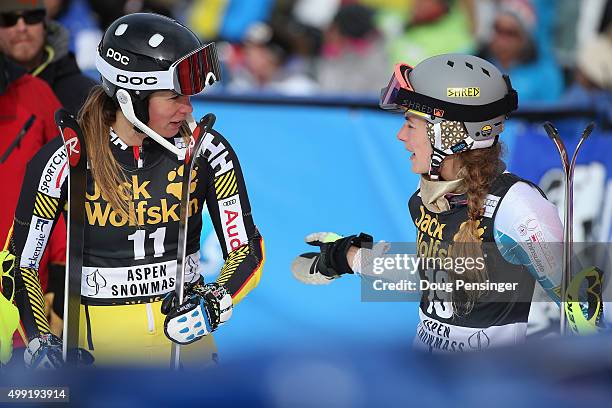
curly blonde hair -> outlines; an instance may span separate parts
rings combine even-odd
[[[457,154],[461,169],[458,176],[463,177],[467,191],[467,211],[468,219],[462,224],[453,238],[452,250],[449,252],[453,258],[474,259],[483,258],[482,241],[481,236],[484,231],[480,227],[480,222],[482,218],[484,202],[493,181],[498,176],[501,163],[502,145],[498,143],[488,148],[471,150]],[[460,291],[454,290],[452,297],[453,307],[455,315],[466,315],[470,313],[476,302],[485,292],[479,291]],[[482,268],[475,267],[460,274],[453,271],[449,272],[449,278],[453,281],[460,279],[466,282],[481,283],[487,281],[488,275],[486,267]]]

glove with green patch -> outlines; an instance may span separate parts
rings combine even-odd
[[[329,232],[319,232],[308,235],[305,239],[307,244],[320,247],[320,252],[310,252],[299,255],[293,262],[291,268],[294,277],[298,280],[306,284],[320,285],[327,284],[344,274],[353,274],[354,273],[349,264],[347,258],[347,254],[352,245],[359,248],[363,246],[371,246],[373,241],[372,237],[365,233],[343,237],[335,233]]]

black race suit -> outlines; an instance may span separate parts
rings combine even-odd
[[[163,317],[160,313],[160,301],[164,295],[174,290],[183,166],[176,156],[147,138],[140,148],[128,147],[111,130],[109,143],[112,153],[124,170],[127,180],[122,191],[131,196],[129,208],[132,220],[114,211],[100,192],[88,169],[83,259],[80,345],[92,351],[98,363],[117,359],[124,361],[126,353],[115,352],[129,344],[127,355],[139,361],[161,361],[169,357],[170,343],[163,335]],[[196,160],[191,188],[185,282],[195,281],[199,276],[199,254],[203,207],[206,203],[226,261],[216,282],[228,288],[235,304],[257,285],[262,271],[264,256],[263,241],[253,221],[245,184],[236,154],[223,136],[213,131],[205,135],[204,148]],[[62,210],[66,210],[68,170],[65,150],[60,137],[44,146],[28,165],[16,214],[9,250],[18,257],[15,275],[16,299],[28,338],[49,332],[37,270],[52,230]],[[196,348],[205,344],[211,356],[215,353],[212,337],[193,343]],[[180,147],[184,146],[183,139],[175,138],[174,143]]]

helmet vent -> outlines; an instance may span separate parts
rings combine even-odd
[[[128,24],[122,23],[124,24],[121,24],[116,28],[115,33],[114,31],[115,36],[119,36],[123,35],[126,31],[128,27]]]
[[[484,74],[490,77],[491,76],[489,72],[489,71],[484,68],[481,67],[482,70]]]
[[[465,64],[468,68],[473,70],[473,65],[471,63],[467,62]]]
[[[448,60],[447,63],[448,66],[453,67],[454,67],[454,62],[450,60]]]
[[[164,36],[158,33],[157,33],[150,37],[148,44],[152,47],[155,48],[159,46],[163,41],[164,40]]]

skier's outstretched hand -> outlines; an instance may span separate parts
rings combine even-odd
[[[370,235],[363,233],[344,237],[332,232],[317,232],[309,235],[305,238],[305,242],[310,245],[319,247],[320,252],[312,252],[304,253],[295,258],[291,266],[291,271],[296,279],[306,284],[320,285],[327,284],[344,274],[350,273],[354,273],[350,265],[347,256],[349,249],[353,246],[359,248],[363,246],[371,246],[373,240]]]
[[[164,332],[169,339],[178,344],[189,344],[213,332],[231,317],[233,308],[233,301],[230,294],[223,286],[216,283],[204,284],[201,278],[197,283],[188,285],[185,290],[185,301],[180,305],[176,306],[176,295],[173,291],[164,298],[161,310],[166,316],[164,327]]]
[[[66,366],[62,354],[62,340],[52,334],[44,334],[34,338],[29,342],[27,347],[24,352],[24,359],[26,366],[35,369],[58,369]],[[71,351],[77,353],[77,365],[92,365],[94,361],[94,357],[85,349],[80,348]]]

